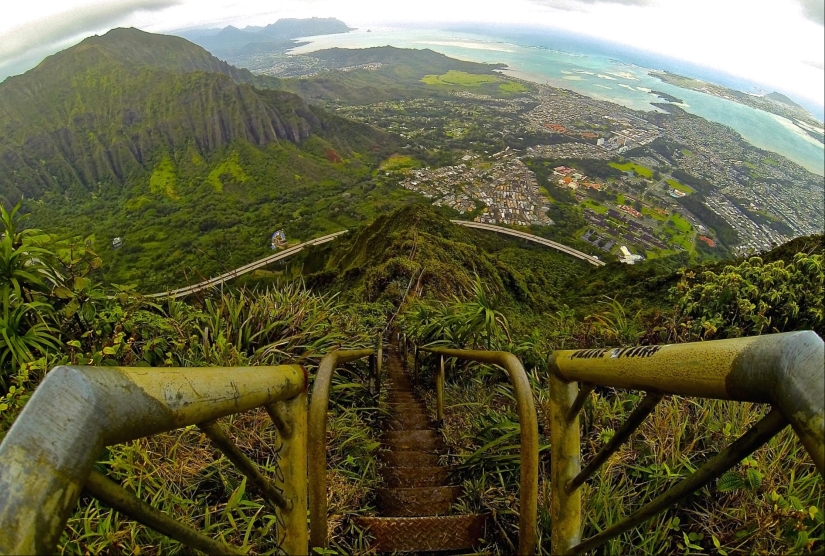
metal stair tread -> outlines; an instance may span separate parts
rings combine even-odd
[[[485,537],[486,527],[490,514],[467,514],[463,515],[411,517],[358,517],[353,520],[356,525],[369,531],[375,537],[369,546],[378,552],[427,552],[469,550],[479,546],[481,539]]]

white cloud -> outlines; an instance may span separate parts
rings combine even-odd
[[[562,29],[707,66],[796,93],[821,104],[825,95],[822,65],[825,42],[821,23],[823,0],[507,0],[416,0],[415,5],[379,0],[282,0],[273,3],[256,0],[32,0],[6,5],[0,25],[0,72],[10,70],[9,61],[15,59],[18,65],[32,67],[40,58],[93,33],[105,31],[113,25],[132,25],[156,33],[191,27],[234,25],[263,25],[284,17],[336,17],[354,26],[421,24],[444,24],[458,22],[481,22]]]
[[[153,11],[162,10],[179,3],[184,0],[115,0],[103,3],[80,4],[71,9],[58,10],[58,6],[47,2],[41,8],[51,9],[52,13],[43,17],[26,20],[29,16],[45,13],[37,9],[37,5],[18,3],[16,9],[26,8],[26,12],[21,16],[22,21],[14,27],[0,30],[0,66],[16,64],[39,55],[53,52],[77,37],[108,29],[140,11]],[[14,15],[15,8],[4,9],[7,15]],[[7,17],[5,22],[13,24],[15,19]]]

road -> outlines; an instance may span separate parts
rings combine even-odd
[[[245,265],[216,277],[207,280],[200,283],[169,291],[152,294],[145,296],[151,298],[178,298],[221,285],[240,276],[264,267],[276,261],[287,258],[300,252],[307,246],[324,244],[346,233],[345,230],[301,243],[274,254]]]
[[[552,248],[585,261],[595,266],[604,266],[606,263],[593,256],[587,254],[557,242],[519,231],[499,226],[471,221],[452,220],[453,223],[459,225],[471,228],[491,231],[517,237]]]
[[[264,267],[276,261],[287,258],[300,252],[307,246],[325,244],[348,232],[345,230],[301,243],[218,276],[196,284],[173,290],[147,295],[150,298],[178,298],[203,291],[223,284],[240,276]],[[597,258],[574,249],[565,245],[530,234],[503,227],[470,221],[452,220],[455,224],[471,228],[492,231],[517,237],[552,248],[585,261],[595,266],[603,266],[606,264]]]

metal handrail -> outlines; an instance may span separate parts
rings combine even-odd
[[[329,399],[332,377],[339,365],[368,357],[370,361],[370,379],[374,386],[374,395],[380,393],[380,383],[382,350],[380,338],[376,349],[350,350],[339,350],[326,355],[319,364],[318,371],[313,383],[309,409],[308,450],[310,541],[311,548],[326,548],[328,532],[327,511],[326,454],[326,433]]]
[[[218,542],[155,509],[92,468],[105,447],[197,424],[280,512],[287,534],[280,548],[288,553],[304,554],[307,548],[306,513],[306,371],[296,364],[271,367],[138,368],[60,366],[53,369],[36,390],[0,445],[0,554],[42,554],[55,552],[59,538],[82,490],[132,518],[180,542],[207,553],[240,553],[237,549]],[[269,483],[214,422],[218,418],[260,407],[265,406],[277,426],[282,444],[280,453],[282,466],[277,488]]]
[[[529,380],[522,364],[516,356],[509,352],[420,347],[415,349],[416,359],[416,375],[419,365],[417,356],[419,351],[432,353],[440,357],[436,378],[437,400],[437,419],[443,422],[444,410],[443,404],[444,372],[444,358],[454,358],[498,366],[504,369],[513,385],[520,425],[520,456],[521,462],[520,485],[520,507],[518,555],[534,554],[537,535],[538,461],[538,428],[536,411]]]
[[[577,554],[593,550],[609,540],[637,526],[719,477],[790,424],[821,474],[825,476],[825,344],[814,332],[805,331],[753,337],[684,344],[555,351],[549,358],[552,505],[551,550],[552,554]],[[663,397],[669,394],[771,404],[771,411],[733,444],[712,458],[694,473],[643,507],[589,539],[581,541],[581,486],[630,436]],[[648,395],[611,440],[582,472],[580,457],[579,412],[595,385],[647,391]]]

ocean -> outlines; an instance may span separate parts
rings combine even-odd
[[[291,53],[300,54],[333,47],[358,48],[389,45],[406,48],[428,48],[452,57],[468,61],[508,64],[505,73],[522,79],[568,89],[598,99],[614,102],[636,110],[657,110],[651,103],[663,101],[649,91],[654,90],[664,92],[684,101],[681,107],[691,113],[732,128],[754,146],[782,155],[819,175],[825,175],[825,146],[808,135],[791,120],[718,97],[670,85],[650,76],[648,72],[656,68],[679,72],[683,67],[645,67],[632,62],[619,50],[608,56],[603,45],[589,46],[580,38],[562,35],[551,38],[525,35],[516,37],[499,34],[415,29],[375,28],[357,30],[349,33],[302,38],[307,44],[293,49]]]

